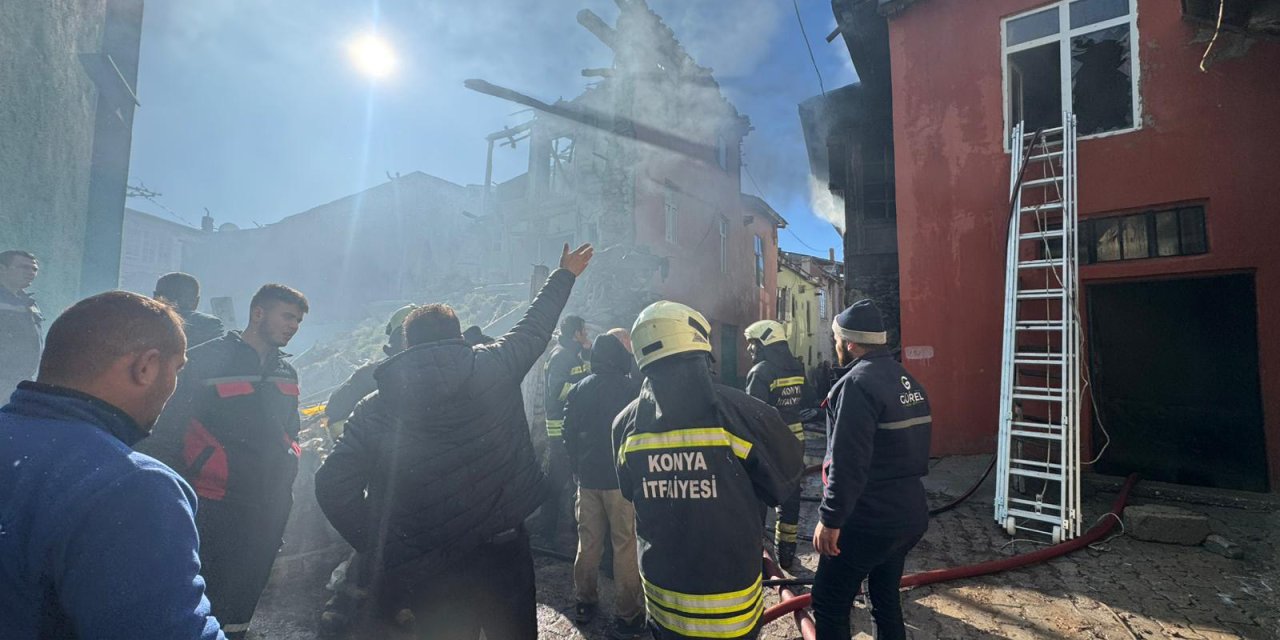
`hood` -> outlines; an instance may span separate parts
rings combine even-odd
[[[783,372],[804,375],[804,369],[803,365],[791,352],[788,343],[784,341],[776,343],[763,347],[764,360],[769,362]]]
[[[590,360],[592,373],[613,373],[628,374],[632,368],[632,356],[615,336],[602,334],[595,338],[591,351]]]
[[[374,374],[380,396],[390,410],[400,417],[413,418],[416,422],[425,419],[433,426],[451,426],[474,415],[474,406],[461,394],[475,367],[475,354],[461,338],[415,346],[390,358],[377,367]]]
[[[659,421],[669,425],[692,424],[713,424],[717,421],[715,385],[710,374],[709,359],[705,353],[694,352],[675,355],[653,363],[644,369],[645,379],[642,389],[642,398],[650,397],[656,406],[656,415]]]

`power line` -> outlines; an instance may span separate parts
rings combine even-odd
[[[751,172],[747,164],[743,162],[742,167],[760,198],[767,201],[763,193]],[[783,228],[798,242],[810,250],[820,254],[822,250],[815,248],[804,241],[788,226]]]
[[[801,16],[797,0],[793,0],[793,6],[798,23],[810,58],[816,73],[820,87],[823,96],[826,97],[825,86],[809,40]]]
[[[134,197],[141,198],[150,202],[177,220],[188,226],[194,226],[182,216],[161,203],[158,198],[164,194],[148,189],[140,179],[136,185],[126,185],[126,198]]]

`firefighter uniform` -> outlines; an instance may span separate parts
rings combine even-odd
[[[646,378],[639,397],[616,418],[613,431],[620,491],[635,504],[640,570],[648,615],[655,638],[751,638],[756,636],[762,613],[762,541],[758,530],[760,502],[777,506],[791,491],[803,465],[801,447],[774,409],[740,391],[713,383],[709,369],[710,326],[701,315],[686,306],[662,301],[644,310],[632,331],[636,357]]]
[[[214,613],[228,634],[245,631],[269,576],[292,505],[292,488],[301,453],[297,438],[300,427],[298,374],[278,350],[263,363],[258,352],[235,331],[192,349],[176,390],[152,435],[138,448],[160,459],[183,476],[191,484],[199,498],[197,518],[203,574]]]
[[[546,471],[548,482],[548,492],[539,517],[539,533],[547,542],[553,542],[556,536],[564,498],[571,475],[571,471],[563,439],[565,401],[571,387],[592,373],[590,363],[584,357],[585,351],[572,334],[566,335],[562,329],[558,343],[552,351],[546,365],[545,413],[548,442],[548,453]]]
[[[860,344],[869,350],[851,364],[832,388],[827,401],[827,450],[823,467],[824,494],[818,515],[824,528],[839,530],[839,556],[821,556],[813,590],[813,606],[819,640],[850,638],[849,611],[862,579],[869,579],[869,596],[878,639],[906,638],[898,590],[906,557],[928,527],[928,510],[921,478],[927,474],[931,428],[930,404],[923,388],[883,346],[886,338],[878,310],[865,299],[838,316],[833,331],[845,341]]]
[[[805,438],[801,413],[812,401],[812,393],[805,377],[803,365],[791,353],[783,326],[776,321],[766,320],[751,324],[744,333],[748,341],[756,345],[756,362],[748,374],[746,388],[748,394],[773,406],[798,440],[803,443]],[[794,489],[777,511],[775,527],[775,543],[777,547],[779,564],[785,569],[790,569],[796,550],[802,483],[798,481]]]

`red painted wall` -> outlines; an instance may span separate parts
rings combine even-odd
[[[927,0],[890,19],[901,280],[903,345],[933,347],[933,358],[906,362],[930,391],[935,417],[935,455],[993,451],[997,422],[1003,283],[1004,221],[1007,217],[1008,155],[1003,152],[1001,18],[1047,4],[1037,0]],[[1198,256],[1111,263],[1081,267],[1083,282],[1246,271],[1255,273],[1259,322],[1260,372],[1272,485],[1280,483],[1280,309],[1280,232],[1280,87],[1275,74],[1280,65],[1280,42],[1256,41],[1242,58],[1218,60],[1205,74],[1197,70],[1205,42],[1192,42],[1199,28],[1181,20],[1179,3],[1169,0],[1139,0],[1138,33],[1143,127],[1138,131],[1079,142],[1079,188],[1081,217],[1176,202],[1205,201],[1210,253]]]

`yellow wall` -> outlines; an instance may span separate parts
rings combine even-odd
[[[829,329],[832,299],[828,299],[827,319],[821,319],[818,291],[822,287],[784,263],[780,263],[777,282],[780,305],[785,304],[787,309],[778,308],[779,319],[785,327],[792,353],[804,361],[806,369],[814,367],[824,358],[834,362],[832,346],[825,344],[833,341]]]

